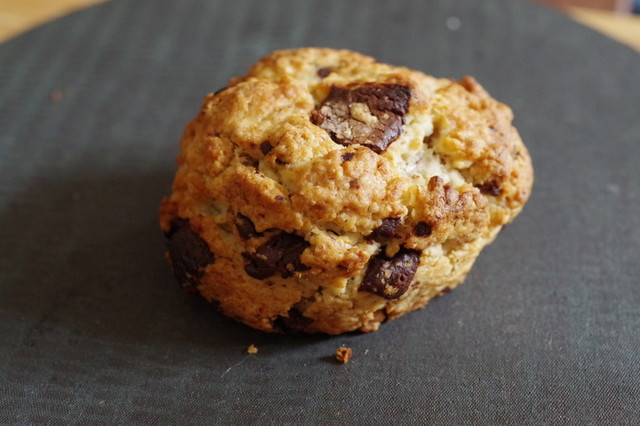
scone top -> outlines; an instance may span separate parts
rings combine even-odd
[[[191,230],[206,241],[217,261],[207,270],[219,280],[261,280],[298,280],[310,288],[295,296],[309,305],[296,305],[296,310],[313,317],[312,301],[330,297],[357,297],[364,291],[386,300],[402,298],[411,288],[416,269],[429,263],[430,256],[445,256],[456,250],[474,251],[491,241],[501,226],[515,217],[528,197],[533,179],[529,156],[511,122],[511,110],[493,99],[469,76],[459,82],[431,77],[419,72],[380,63],[372,58],[349,51],[309,48],[276,52],[263,58],[243,77],[232,79],[225,89],[207,96],[200,112],[185,130],[172,194],[162,205],[162,228],[170,234],[174,221],[188,217]],[[227,296],[213,284],[198,287],[205,297],[221,301]],[[453,284],[453,278],[432,284],[434,294]],[[245,322],[265,330],[271,326],[244,318]],[[257,291],[255,287],[243,287],[243,293]]]
[[[413,227],[428,219],[434,231],[446,215],[441,208],[448,204],[457,216],[471,215],[491,204],[491,223],[496,226],[508,222],[525,202],[530,189],[531,178],[523,175],[518,164],[529,160],[526,151],[510,122],[512,117],[509,108],[495,101],[470,77],[458,83],[445,79],[436,79],[415,71],[379,63],[372,58],[349,51],[310,48],[275,52],[255,64],[244,77],[233,79],[225,90],[206,98],[201,113],[187,128],[183,144],[197,145],[198,149],[184,149],[179,163],[206,172],[208,181],[225,173],[247,183],[213,194],[202,188],[202,196],[229,203],[241,214],[251,204],[259,209],[251,219],[258,230],[277,228],[291,232],[319,224],[335,231],[368,234],[388,218],[417,218],[402,223]],[[448,194],[427,219],[424,205],[433,202],[427,194],[430,180],[436,176],[444,185],[440,195]],[[248,180],[242,172],[245,167],[257,167],[260,175]],[[452,205],[452,189],[458,201]],[[434,181],[432,188],[441,187]]]

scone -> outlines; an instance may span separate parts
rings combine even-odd
[[[342,333],[355,330],[375,332],[382,323],[424,306],[429,301],[461,284],[481,250],[520,212],[530,193],[534,176],[529,155],[512,123],[512,110],[492,98],[471,76],[458,81],[434,78],[410,69],[378,63],[373,58],[345,50],[308,48],[270,53],[251,68],[246,76],[232,79],[226,88],[206,96],[200,112],[184,130],[172,194],[161,202],[160,223],[168,242],[167,257],[179,282],[217,304],[223,313],[254,328],[270,332]]]

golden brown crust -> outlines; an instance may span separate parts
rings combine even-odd
[[[511,109],[491,98],[473,77],[467,76],[458,83],[453,82],[437,91],[433,111],[434,118],[438,132],[429,140],[433,148],[450,166],[459,170],[463,176],[486,195],[496,209],[492,213],[492,220],[495,225],[502,225],[511,220],[527,200],[533,183],[533,173],[529,155],[516,130],[511,124],[513,117]]]
[[[528,198],[534,178],[529,155],[512,123],[511,109],[493,99],[471,76],[455,82],[384,64],[354,52],[325,49],[300,49],[274,52],[254,65],[246,76],[232,79],[225,90],[206,97],[200,112],[184,130],[172,194],[161,203],[160,224],[169,239],[174,269],[186,270],[196,281],[198,291],[208,300],[217,302],[224,313],[263,331],[298,331],[336,334],[352,330],[375,331],[381,323],[422,307],[431,299],[461,283],[481,249],[493,239],[501,227],[517,215]],[[211,264],[193,263],[177,249],[182,244],[187,255],[203,245],[188,240],[201,239],[211,251]],[[398,291],[375,294],[390,282]],[[177,226],[189,228],[176,233]]]

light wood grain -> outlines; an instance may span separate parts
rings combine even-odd
[[[105,1],[106,0],[0,0],[0,42],[7,40],[41,24],[80,9],[86,7]]]
[[[571,7],[567,9],[568,13],[573,19],[606,35],[620,42],[632,47],[640,52],[640,16],[592,9]]]
[[[0,0],[0,43],[43,23],[65,15],[72,12],[107,0]],[[565,10],[573,19],[610,37],[632,47],[640,52],[640,16],[626,15],[613,12],[575,7],[570,7]]]

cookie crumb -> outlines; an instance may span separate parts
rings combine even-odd
[[[338,347],[336,351],[336,360],[341,363],[345,364],[349,362],[352,356],[352,349],[348,347]]]
[[[247,353],[250,354],[256,354],[258,353],[258,349],[254,344],[250,344],[248,348],[247,349]]]
[[[55,89],[57,90],[53,90],[50,94],[50,97],[53,102],[57,102],[61,101],[64,97],[64,94],[62,90],[58,89]]]

